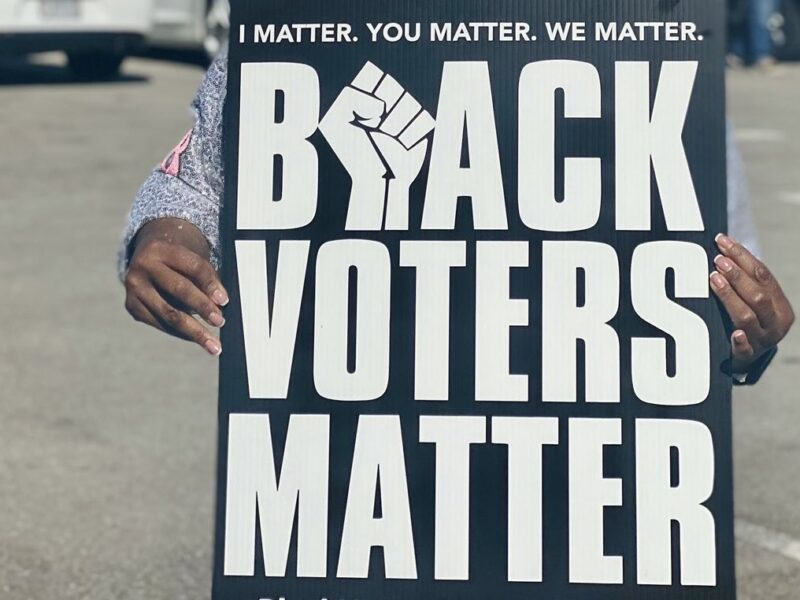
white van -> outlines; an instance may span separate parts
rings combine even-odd
[[[230,7],[229,0],[153,0],[152,26],[147,41],[152,47],[179,48],[191,50],[203,50],[211,61],[214,58],[228,37],[230,22]]]
[[[115,76],[126,54],[143,46],[151,26],[152,0],[0,0],[0,54],[16,53],[20,54],[49,51],[63,51],[67,53],[69,67],[77,77],[84,79],[100,79]]]

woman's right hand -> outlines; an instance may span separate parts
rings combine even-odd
[[[133,252],[124,281],[127,294],[125,306],[133,318],[174,336],[197,343],[214,357],[222,353],[221,342],[191,313],[196,313],[211,327],[221,327],[225,323],[221,308],[228,304],[228,295],[221,283],[216,271],[209,261],[210,250],[206,239],[195,226],[181,219],[165,218],[148,222],[138,233],[133,243]]]

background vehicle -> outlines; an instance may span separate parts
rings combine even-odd
[[[203,51],[209,59],[213,59],[227,39],[230,23],[229,15],[230,9],[229,0],[155,0],[152,15],[152,25],[148,40],[151,46],[161,48],[177,48]]]
[[[142,46],[151,24],[151,0],[0,0],[0,53],[23,54],[50,51],[63,51],[67,53],[69,67],[79,79],[104,79],[116,75],[126,55]]]

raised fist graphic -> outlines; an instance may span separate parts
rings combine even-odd
[[[428,146],[427,138],[435,126],[434,119],[395,79],[368,61],[349,86],[344,88],[320,123],[320,130],[353,180],[346,224],[346,230],[404,230],[408,228],[409,189],[421,170]]]

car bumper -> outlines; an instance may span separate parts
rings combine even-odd
[[[0,53],[19,54],[55,51],[78,52],[105,52],[117,54],[127,54],[141,49],[144,45],[144,37],[141,33],[121,32],[75,32],[57,32],[53,33],[39,32],[0,33]]]

